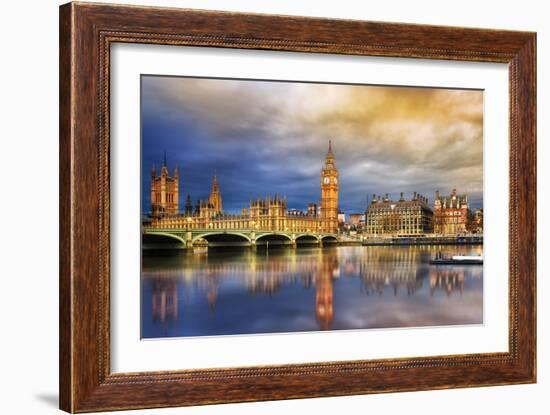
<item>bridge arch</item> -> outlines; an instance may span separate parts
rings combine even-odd
[[[248,246],[252,243],[249,236],[243,233],[239,232],[215,231],[209,232],[203,232],[193,235],[193,244],[200,239],[204,240],[208,242],[208,246],[213,247],[217,246],[217,244],[223,244],[237,246]]]
[[[337,237],[334,235],[323,235],[325,236],[321,236],[320,240],[324,243],[337,243],[338,241]]]
[[[142,235],[142,242],[143,248],[147,249],[151,249],[163,247],[171,247],[177,249],[182,249],[186,247],[186,243],[185,239],[178,235],[165,232],[147,232]]]
[[[208,241],[209,237],[224,236],[234,236],[239,237],[244,239],[248,242],[252,242],[249,236],[243,233],[238,232],[222,231],[213,231],[211,232],[207,232],[198,234],[193,236],[192,240],[194,242],[200,239],[204,239]]]
[[[267,243],[271,243],[275,245],[290,245],[292,242],[292,237],[284,233],[279,233],[275,232],[273,233],[264,233],[256,237],[256,245],[267,245]]]
[[[297,244],[318,243],[322,240],[320,238],[318,235],[309,233],[304,233],[306,234],[302,234],[296,235],[295,240]]]

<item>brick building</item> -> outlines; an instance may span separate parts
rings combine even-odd
[[[449,196],[441,196],[438,190],[435,192],[434,211],[434,233],[438,234],[449,235],[463,234],[468,232],[470,221],[470,212],[468,202],[467,194],[458,195],[455,188]]]

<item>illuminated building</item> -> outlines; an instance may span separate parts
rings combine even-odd
[[[450,196],[441,196],[436,190],[434,205],[434,233],[438,234],[449,235],[463,234],[468,232],[470,214],[467,196],[466,194],[458,195],[454,188]]]
[[[433,213],[428,204],[428,199],[414,191],[413,197],[409,200],[405,200],[402,192],[399,201],[390,200],[387,193],[384,198],[374,195],[365,213],[365,233],[369,235],[390,235],[401,236],[418,235],[432,232],[432,223]]]
[[[338,177],[339,173],[335,165],[335,159],[330,142],[329,147],[321,173],[321,208],[320,215],[316,214],[317,204],[309,204],[307,214],[295,210],[287,211],[287,200],[285,195],[281,197],[277,194],[263,198],[250,199],[248,207],[242,207],[240,215],[223,212],[221,191],[217,175],[214,176],[212,190],[207,201],[199,200],[194,212],[190,214],[187,206],[184,214],[179,213],[177,207],[178,181],[178,172],[176,168],[173,178],[168,177],[168,169],[163,165],[161,186],[157,185],[158,180],[154,179],[152,183],[153,206],[151,218],[147,222],[150,228],[179,229],[263,230],[286,232],[290,233],[299,232],[333,234],[338,232],[338,198],[339,190]],[[168,190],[157,199],[156,195],[159,189],[174,189]],[[157,200],[166,200],[171,204],[158,205]],[[157,176],[153,168],[153,177]],[[169,187],[162,183],[171,183]]]
[[[179,209],[179,204],[178,200],[179,196],[179,174],[177,166],[174,170],[173,176],[169,176],[169,174],[165,155],[160,174],[158,176],[154,166],[152,167],[151,176],[151,197],[152,215],[177,214]]]

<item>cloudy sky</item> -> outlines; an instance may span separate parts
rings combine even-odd
[[[142,207],[144,212],[150,211],[150,172],[153,164],[160,167],[165,149],[170,170],[177,164],[180,170],[180,208],[184,207],[186,195],[190,194],[194,202],[209,195],[213,174],[217,171],[225,210],[238,213],[247,204],[251,195],[286,194],[289,208],[305,209],[308,202],[320,202],[320,172],[330,138],[340,174],[340,208],[347,213],[364,211],[372,195],[389,193],[396,200],[402,190],[407,198],[415,191],[427,196],[432,205],[435,189],[447,194],[454,188],[467,193],[472,207],[482,207],[483,169],[483,91],[355,85],[345,85],[172,77],[142,76]]]

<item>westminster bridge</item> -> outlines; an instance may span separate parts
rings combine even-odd
[[[159,248],[164,247],[180,249],[191,249],[197,246],[204,246],[207,242],[208,247],[235,246],[246,246],[250,247],[265,246],[289,246],[294,248],[300,245],[313,245],[322,246],[326,244],[335,244],[339,242],[338,235],[331,233],[309,232],[278,231],[255,229],[227,229],[195,228],[191,229],[173,228],[162,228],[143,225],[142,230],[144,248]]]
[[[203,206],[198,213],[192,214],[158,215],[150,216],[142,221],[143,248],[159,248],[166,247],[180,249],[191,249],[201,246],[215,247],[220,246],[245,246],[254,247],[261,246],[286,245],[292,247],[304,244],[322,246],[326,244],[334,244],[339,242],[342,236],[337,234],[338,225],[336,221],[306,214],[292,215],[287,214],[285,199],[281,199],[277,196],[263,201],[250,202],[250,206],[240,215],[219,212],[208,206]]]

